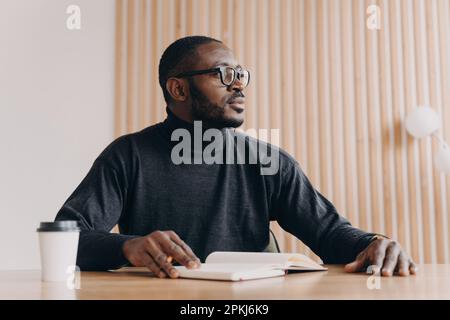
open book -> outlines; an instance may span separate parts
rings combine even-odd
[[[197,269],[188,269],[183,266],[176,266],[181,278],[187,278],[219,280],[237,281],[272,277],[284,276],[288,270],[307,271],[321,271],[327,269],[306,256],[301,254],[291,253],[276,253],[254,252],[213,252],[207,257],[205,262]]]

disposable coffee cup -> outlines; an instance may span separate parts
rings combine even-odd
[[[77,270],[76,266],[76,262],[80,229],[78,225],[77,221],[67,221],[41,222],[40,226],[37,230],[39,236],[39,240],[41,261],[41,277],[42,281],[49,282],[65,281]]]

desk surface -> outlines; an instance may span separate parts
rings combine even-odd
[[[342,266],[333,265],[325,272],[295,273],[282,277],[236,282],[228,282],[204,280],[176,279],[160,279],[151,277],[150,273],[141,268],[126,268],[111,272],[81,272],[81,285],[79,290],[68,290],[65,283],[41,283],[39,270],[27,271],[0,271],[0,299],[195,299],[245,299],[400,299],[450,299],[450,265],[434,265],[420,265],[419,275],[407,277],[380,277],[380,289],[368,289],[367,282],[369,276],[363,273],[357,274],[349,274],[344,272]]]

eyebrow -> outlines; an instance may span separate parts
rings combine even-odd
[[[232,66],[233,68],[233,65],[229,64],[230,63],[220,61],[216,61],[213,65],[214,66]],[[234,67],[238,68],[242,68],[243,67],[239,64]]]

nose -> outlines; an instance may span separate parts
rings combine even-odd
[[[236,77],[234,82],[229,86],[230,91],[243,91],[245,88],[243,84],[239,78],[240,77]]]

